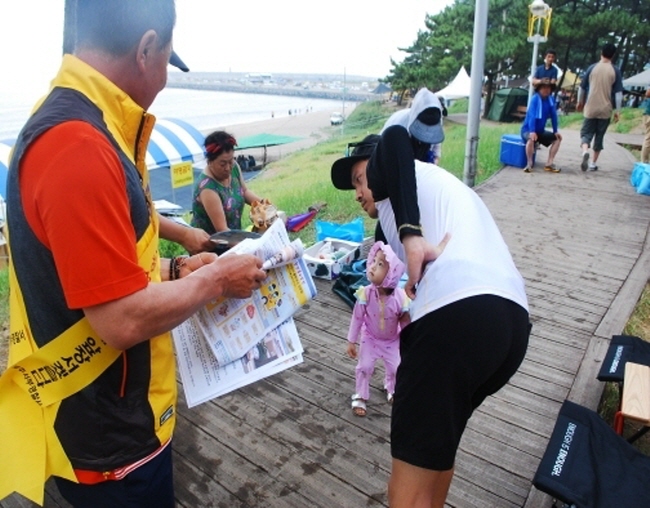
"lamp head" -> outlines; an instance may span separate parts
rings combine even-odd
[[[531,13],[535,16],[541,17],[545,16],[549,9],[549,6],[542,0],[533,0],[529,7]]]

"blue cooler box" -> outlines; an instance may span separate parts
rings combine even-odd
[[[525,167],[527,162],[525,150],[525,143],[519,134],[507,134],[502,136],[501,140],[500,155],[500,160],[503,164],[523,168]]]

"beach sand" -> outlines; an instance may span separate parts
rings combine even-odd
[[[228,132],[238,139],[263,133],[302,138],[300,140],[290,143],[267,148],[267,162],[277,160],[295,151],[311,147],[340,131],[341,126],[331,126],[329,120],[331,111],[314,111],[305,113],[278,118],[270,118],[266,120],[220,128]],[[252,154],[258,163],[262,163],[263,148],[241,151],[245,155]],[[346,117],[352,112],[354,105],[346,105]],[[201,133],[206,135],[212,131],[208,130]]]

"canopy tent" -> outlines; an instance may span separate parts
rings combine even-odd
[[[236,149],[241,150],[274,146],[286,144],[302,139],[303,138],[264,133],[253,135],[242,138],[239,139]]]
[[[563,80],[557,79],[559,84],[561,80],[561,87],[564,90],[568,90],[573,88],[579,86],[581,82],[581,78],[575,73],[569,70],[567,70],[564,74]]]
[[[445,87],[434,93],[438,96],[442,96],[447,100],[469,97],[470,93],[471,83],[470,77],[463,66],[452,81]]]
[[[497,91],[493,96],[489,111],[487,118],[494,121],[501,122],[512,121],[515,117],[511,116],[518,106],[526,106],[528,99],[528,91],[520,88],[504,88]]]
[[[257,134],[238,139],[238,144],[235,150],[243,150],[257,148],[263,148],[263,154],[262,167],[266,165],[267,161],[267,148],[270,147],[286,144],[301,140],[304,138],[264,133]]]
[[[169,118],[157,120],[148,145],[146,157],[146,165],[149,170],[170,166],[177,163],[190,161],[196,163],[204,159],[204,137],[198,130],[188,123],[182,120]]]
[[[642,87],[646,88],[650,86],[650,69],[647,70],[623,80],[623,86],[626,88],[638,87]]]

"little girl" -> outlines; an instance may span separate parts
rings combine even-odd
[[[366,416],[366,402],[369,397],[369,387],[376,360],[382,357],[385,367],[385,379],[384,386],[387,392],[387,401],[392,403],[395,386],[396,371],[400,362],[399,343],[399,332],[409,321],[408,308],[410,301],[404,290],[398,287],[399,280],[405,271],[405,267],[390,246],[378,241],[373,245],[368,254],[367,277],[371,284],[358,289],[355,295],[357,299],[353,311],[348,337],[347,354],[354,359],[358,357],[358,363],[355,370],[356,384],[356,392],[352,397],[352,410],[356,416]],[[357,355],[356,344],[360,337],[360,349]]]

